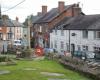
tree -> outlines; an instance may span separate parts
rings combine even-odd
[[[28,20],[30,16],[30,21],[32,22],[33,15],[29,15],[25,20],[25,22],[23,24],[27,26],[28,26]]]
[[[7,15],[2,15],[2,19],[5,19],[3,20],[9,19],[9,16]]]

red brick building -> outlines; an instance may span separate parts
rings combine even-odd
[[[56,8],[51,9],[48,13],[47,10],[47,6],[42,6],[42,15],[44,15],[40,18],[34,23],[33,24],[34,33],[35,41],[36,44],[34,45],[39,45],[43,47],[49,47],[49,38],[50,28],[51,30],[54,26],[54,25],[58,23],[66,17],[71,17],[75,16],[82,15],[82,12],[80,6],[79,8],[79,4],[64,5],[66,4],[62,1],[61,1],[59,2],[58,3],[58,7]]]

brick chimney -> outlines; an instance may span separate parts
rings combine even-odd
[[[47,12],[47,6],[43,5],[45,6],[42,6],[42,15],[46,14]]]
[[[42,14],[43,13],[39,12],[38,11],[37,16],[41,16]]]
[[[16,17],[16,21],[19,21],[19,19],[20,18]]]
[[[60,1],[58,3],[58,10],[61,14],[62,11],[64,11],[65,3],[66,2]]]
[[[72,16],[76,16],[80,15],[81,11],[81,7],[80,9],[79,4],[74,4],[72,11]]]

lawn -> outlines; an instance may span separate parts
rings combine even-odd
[[[7,66],[3,66],[5,65],[0,66],[0,70],[8,70],[11,72],[7,74],[0,74],[0,80],[92,80],[90,79],[89,79],[83,76],[78,73],[72,71],[64,68],[63,66],[59,64],[54,61],[52,61],[44,59],[45,60],[29,60],[31,61],[27,60],[17,60],[17,65]],[[55,76],[53,75],[41,74],[44,73],[55,73],[64,74],[59,76],[55,75]]]

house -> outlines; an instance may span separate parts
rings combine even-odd
[[[82,15],[82,12],[80,6],[79,8],[79,4],[77,4],[65,5],[65,2],[61,1],[58,2],[58,7],[56,8],[54,8],[47,12],[47,6],[42,6],[42,14],[43,16],[38,19],[33,25],[33,27],[35,31],[33,32],[35,32],[34,36],[36,40],[35,41],[36,44],[34,45],[38,45],[42,47],[49,47],[50,43],[49,45],[50,42],[50,40],[49,36],[50,38],[49,32],[50,34],[50,28],[51,30],[54,26],[56,24],[63,20],[66,16],[68,17],[79,16],[77,15]]]
[[[100,52],[100,16],[99,14],[97,15],[81,15],[74,17],[67,17],[57,24],[55,26],[50,34],[50,48],[54,48],[59,53],[63,54],[64,51],[74,52],[74,53],[78,51],[86,52],[89,53]]]
[[[18,40],[22,39],[23,35],[23,27],[24,25],[23,24],[19,22],[19,18],[17,16],[15,20],[12,20],[12,22],[14,25],[13,29],[12,30],[13,34],[14,32],[14,37],[13,38],[14,40]]]
[[[5,49],[7,52],[7,46],[8,44],[12,45],[14,40],[17,39],[21,39],[22,37],[22,26],[24,26],[20,23],[19,22],[17,17],[16,20],[14,20],[8,19],[10,18],[6,15],[1,15],[1,6],[0,8],[0,43],[1,43],[3,44],[0,44],[1,50],[1,51]]]
[[[0,19],[0,52],[5,51],[6,53],[7,49],[7,45],[9,41],[9,43],[13,42],[11,40],[13,36],[13,34],[11,28],[15,26],[14,25],[11,21],[10,19],[6,20]]]

